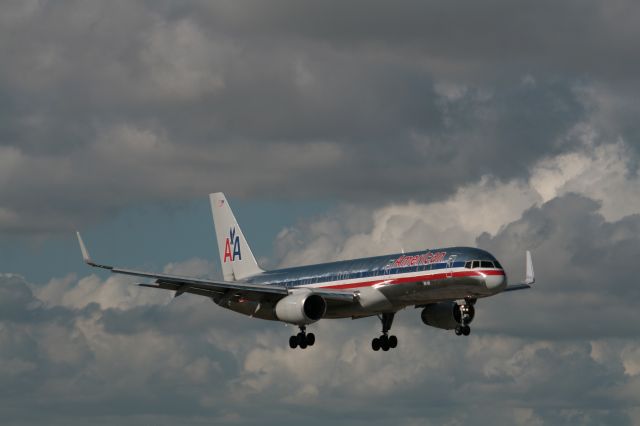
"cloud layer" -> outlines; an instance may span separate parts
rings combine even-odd
[[[422,325],[417,309],[400,312],[393,329],[401,344],[393,353],[373,353],[368,344],[380,332],[377,319],[322,321],[312,327],[319,344],[305,351],[289,351],[286,340],[295,329],[247,318],[220,309],[205,299],[138,288],[133,280],[115,276],[61,276],[39,286],[16,274],[0,273],[0,416],[6,424],[283,424],[460,424],[485,419],[495,424],[640,424],[640,341],[637,330],[639,293],[633,267],[640,254],[640,179],[638,175],[638,54],[640,7],[632,0],[541,2],[524,5],[501,0],[478,3],[368,2],[169,2],[9,0],[0,13],[0,234],[24,241],[99,223],[134,205],[178,204],[223,189],[232,198],[338,200],[340,207],[281,230],[271,264],[292,265],[457,244],[480,246],[493,252],[507,268],[512,283],[524,273],[524,250],[532,249],[538,281],[535,289],[480,301],[472,335],[465,339]],[[214,275],[218,266],[200,258],[164,267],[169,274]]]
[[[170,294],[135,287],[130,280],[115,276],[53,279],[45,287],[35,286],[16,275],[2,275],[1,380],[12,391],[1,414],[12,423],[38,423],[39,416],[24,414],[36,395],[38,411],[62,423],[88,420],[109,423],[199,423],[214,419],[221,423],[252,423],[258,421],[319,424],[327,421],[375,424],[457,424],[482,416],[497,424],[637,424],[640,359],[636,304],[640,299],[630,265],[640,254],[640,216],[637,209],[626,214],[608,208],[634,195],[637,185],[616,183],[629,164],[623,144],[613,144],[543,160],[530,172],[531,180],[500,183],[487,178],[459,190],[446,200],[425,204],[390,205],[371,212],[348,207],[282,232],[277,243],[283,263],[322,261],[368,254],[405,242],[411,248],[424,247],[424,242],[476,244],[493,252],[506,266],[513,282],[523,273],[523,251],[528,248],[533,251],[538,281],[534,289],[479,301],[472,337],[464,338],[424,326],[413,308],[399,313],[394,329],[401,346],[389,355],[370,351],[369,340],[379,332],[376,318],[353,321],[324,320],[312,327],[319,344],[305,351],[290,351],[286,344],[288,335],[296,331],[278,324],[252,320],[221,309],[205,299],[188,295],[173,299]],[[167,265],[166,272],[211,275],[212,265],[196,259],[185,263]],[[574,182],[590,181],[579,193]],[[616,190],[602,191],[612,182]]]
[[[7,2],[0,21],[0,55],[7,59],[0,68],[0,232],[25,234],[58,232],[98,221],[131,204],[191,199],[222,189],[236,197],[331,198],[375,203],[383,193],[388,200],[440,199],[488,174],[500,180],[524,178],[531,165],[547,156],[571,151],[580,141],[579,126],[590,123],[596,141],[637,140],[638,101],[628,94],[637,90],[637,65],[628,59],[636,44],[638,7],[631,1],[565,3],[561,6],[545,2],[515,8],[508,2],[496,1],[481,5],[431,5],[408,1],[391,8],[378,2],[328,3],[303,7],[287,0],[267,6],[259,2],[189,2],[178,5],[168,2],[33,1]],[[638,155],[632,143],[629,155]]]

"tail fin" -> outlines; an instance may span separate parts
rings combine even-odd
[[[210,194],[210,200],[216,235],[222,269],[225,280],[229,281],[238,280],[263,272],[259,266],[239,226],[223,193],[219,192]]]

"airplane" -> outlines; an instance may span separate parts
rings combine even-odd
[[[113,273],[136,276],[156,280],[152,283],[139,283],[143,287],[174,291],[175,297],[188,293],[208,297],[219,306],[255,318],[278,321],[297,326],[300,331],[289,338],[289,347],[304,349],[315,344],[315,334],[306,332],[307,326],[323,319],[378,317],[382,325],[382,334],[371,341],[373,351],[387,351],[398,346],[398,337],[389,334],[396,312],[408,307],[422,308],[421,319],[426,325],[445,330],[454,330],[456,335],[469,336],[477,300],[506,292],[531,288],[535,280],[531,252],[525,251],[525,279],[521,283],[508,285],[505,271],[495,257],[486,251],[470,247],[450,247],[387,255],[266,271],[260,268],[234,215],[224,194],[219,192],[209,195],[223,277],[223,281],[132,270],[97,263],[92,260],[79,232],[77,236],[84,262],[90,266],[109,270]]]

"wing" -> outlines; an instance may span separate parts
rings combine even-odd
[[[281,285],[251,284],[249,283],[202,279],[197,278],[147,272],[121,268],[97,263],[92,260],[79,232],[77,232],[77,236],[84,262],[90,266],[109,270],[114,273],[156,279],[154,284],[143,283],[139,286],[175,291],[176,296],[187,293],[210,297],[232,293],[252,299],[261,299],[266,296],[273,299],[278,300],[290,294],[293,290]],[[347,291],[325,291],[321,289],[308,289],[320,295],[329,300],[347,302],[355,302],[355,293]]]

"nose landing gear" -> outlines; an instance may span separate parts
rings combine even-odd
[[[300,332],[296,335],[291,336],[289,340],[289,345],[291,349],[295,349],[297,347],[301,347],[299,348],[304,349],[309,346],[313,346],[315,342],[315,335],[312,333],[306,333],[306,326],[300,326]]]
[[[395,313],[384,313],[378,316],[382,323],[382,335],[378,338],[373,338],[371,345],[373,350],[377,351],[381,349],[384,351],[397,347],[398,341],[397,337],[394,335],[389,336],[388,333],[392,325]]]

